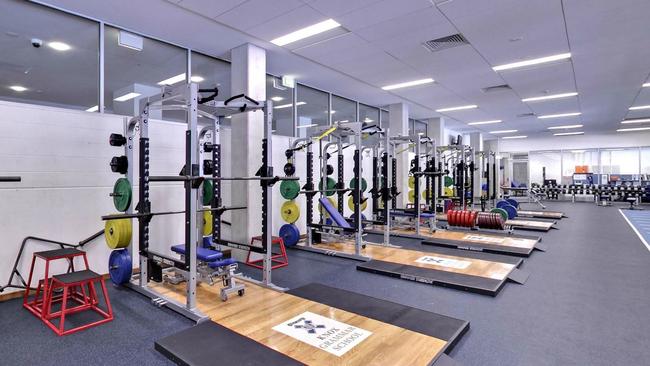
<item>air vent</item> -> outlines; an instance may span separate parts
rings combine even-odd
[[[442,50],[464,45],[469,43],[462,34],[456,34],[447,36],[432,40],[427,41],[423,43],[423,46],[432,52],[437,52]]]
[[[484,93],[490,93],[503,91],[507,91],[512,90],[510,86],[506,84],[502,84],[502,85],[491,86],[483,88],[480,90]]]

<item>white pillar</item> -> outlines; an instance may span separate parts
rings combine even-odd
[[[484,168],[483,164],[476,154],[478,152],[484,150],[482,133],[476,132],[469,134],[469,146],[473,149],[474,155],[475,169],[473,173],[474,180],[473,189],[474,202],[480,202],[482,178],[482,175]]]
[[[436,118],[431,118],[427,120],[427,136],[433,140],[434,140],[437,146],[444,146],[448,145],[448,141],[445,140],[445,135],[444,131],[445,127],[445,120],[441,116]]]
[[[389,118],[390,122],[389,127],[391,136],[396,136],[400,135],[405,136],[409,134],[409,106],[403,103],[389,105]],[[398,196],[397,205],[398,208],[404,208],[408,200],[408,171],[410,166],[409,155],[406,151],[397,156],[397,174],[396,174],[398,181],[397,183],[398,191],[402,193]],[[407,146],[397,147],[396,153]]]
[[[239,177],[253,176],[262,164],[262,153],[261,146],[264,128],[264,118],[262,110],[243,114],[234,115],[231,121],[231,149],[230,160],[232,176]],[[243,93],[256,100],[266,100],[266,50],[251,44],[245,44],[231,50],[231,94],[235,95]],[[232,240],[248,244],[253,236],[261,235],[261,216],[262,212],[261,197],[261,189],[259,181],[231,181],[232,206],[247,206],[246,210],[232,210]],[[241,251],[233,251],[239,260],[245,260]],[[267,214],[275,215],[275,212]]]

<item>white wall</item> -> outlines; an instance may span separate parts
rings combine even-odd
[[[612,133],[608,134],[588,134],[576,136],[548,137],[505,140],[501,139],[498,143],[500,152],[524,152],[542,150],[577,149],[600,148],[627,147],[631,147],[646,146],[650,145],[650,132],[643,131],[641,132]]]

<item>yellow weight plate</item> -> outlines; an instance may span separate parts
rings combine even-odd
[[[329,197],[327,198],[332,206],[336,209],[338,208],[338,205],[337,200],[331,197]],[[329,218],[329,215],[325,209],[324,209],[320,203],[319,202],[319,207],[320,211],[324,218]]]
[[[454,192],[453,188],[448,187],[444,189],[444,195],[448,197],[452,197],[454,193]]]
[[[105,229],[104,233],[106,242],[108,247],[112,249],[119,249],[128,247],[130,243],[132,235],[132,228],[131,219],[116,219],[112,220],[107,220],[105,224]]]
[[[353,197],[350,196],[348,199],[348,206],[350,210],[354,211],[354,204]],[[365,200],[360,206],[361,211],[365,211],[368,205],[368,200]]]
[[[410,189],[414,189],[415,185],[415,177],[413,176],[409,176],[408,181],[408,186]]]
[[[413,190],[409,190],[408,195],[408,202],[410,203],[414,203],[415,201],[415,191]]]
[[[210,211],[204,211],[203,214],[203,235],[206,236],[212,235],[213,229],[213,219],[212,212]]]
[[[288,223],[292,224],[297,221],[300,216],[300,210],[298,205],[293,201],[286,201],[281,207],[281,216],[284,221]]]
[[[427,190],[425,190],[421,193],[423,194],[421,195],[423,200],[426,200],[427,192]]]

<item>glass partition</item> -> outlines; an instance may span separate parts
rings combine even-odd
[[[267,75],[266,82],[266,89],[267,99],[270,99],[273,103],[274,107],[273,114],[272,127],[275,134],[286,136],[294,136],[293,99],[293,89],[281,85],[280,79],[273,76]]]
[[[332,95],[332,103],[331,101],[332,108],[331,112],[332,116],[331,118],[332,123],[341,122],[339,123],[354,122],[357,120],[357,109],[356,102],[352,100],[337,96],[338,95]]]
[[[329,125],[328,113],[329,111],[329,94],[322,91],[299,84],[297,86],[297,95],[296,99],[297,115],[296,128],[298,137],[306,137],[310,128],[318,126],[325,126]],[[285,107],[284,106],[274,106],[274,112]],[[286,107],[292,107],[292,103],[287,103]]]
[[[562,154],[558,151],[544,151],[540,152],[530,152],[529,155],[530,182],[542,185],[544,183],[544,179],[549,180],[555,180],[556,184],[561,184],[562,179]]]
[[[374,107],[359,103],[359,121],[367,123],[379,123],[379,109]]]

